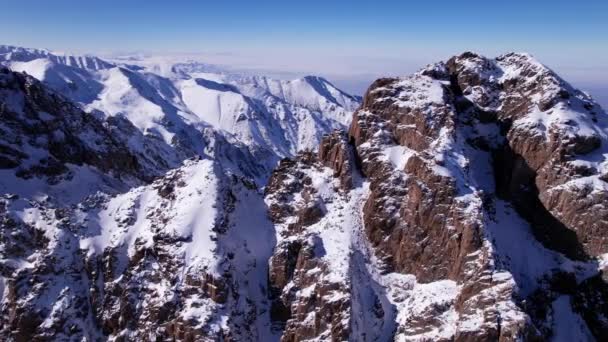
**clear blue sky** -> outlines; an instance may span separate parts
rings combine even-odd
[[[374,77],[378,74],[410,72],[427,63],[442,59],[465,50],[474,50],[492,56],[508,51],[526,51],[578,82],[607,85],[608,71],[608,1],[564,1],[560,0],[548,1],[423,1],[321,1],[317,0],[249,1],[113,1],[22,0],[2,2],[0,9],[0,43],[24,46],[94,53],[124,51],[140,51],[170,53],[184,52],[209,53],[244,56],[238,63],[245,64],[247,59],[257,62],[252,68],[276,69],[283,72],[328,74],[338,79],[353,80]],[[267,57],[268,62],[260,64]]]
[[[597,46],[606,49],[606,36],[608,32],[608,1],[533,1],[403,1],[332,1],[328,0],[274,1],[138,1],[132,0],[112,1],[23,0],[3,2],[1,9],[0,31],[3,39],[18,43],[66,48],[99,49],[145,49],[200,50],[207,46],[230,48],[233,44],[306,45],[342,45],[371,43],[375,45],[416,43],[434,46],[442,44],[461,49],[468,44],[508,49],[513,45],[532,48],[558,48],[570,43],[579,47]]]

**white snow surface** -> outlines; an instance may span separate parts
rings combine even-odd
[[[214,252],[216,245],[211,239],[213,228],[218,217],[215,201],[218,191],[218,185],[212,160],[203,160],[198,163],[179,168],[188,187],[177,193],[177,197],[168,208],[163,205],[164,200],[153,186],[148,186],[134,189],[125,194],[116,196],[107,204],[107,208],[97,214],[101,230],[97,236],[81,241],[81,247],[95,253],[101,253],[105,248],[123,246],[127,248],[129,258],[133,255],[136,242],[145,247],[150,247],[154,244],[153,237],[156,232],[154,228],[158,225],[151,213],[160,208],[170,212],[169,221],[164,223],[161,233],[169,235],[181,240],[192,240],[182,250],[186,266],[193,265],[207,269],[217,274],[217,259]],[[125,230],[119,225],[131,217],[135,218],[135,222]]]
[[[48,51],[7,46],[0,46],[0,62],[15,71],[26,72],[82,105],[84,109],[105,116],[123,115],[145,134],[156,136],[168,144],[173,144],[177,130],[201,129],[210,126],[227,135],[235,138],[253,149],[269,150],[275,157],[268,163],[273,163],[280,158],[294,155],[297,151],[316,148],[323,134],[333,129],[345,129],[349,123],[353,112],[359,105],[360,99],[343,92],[321,77],[310,76],[293,80],[280,80],[259,76],[247,76],[228,73],[219,68],[197,61],[182,61],[170,58],[130,56],[110,61],[90,56],[56,55]]]

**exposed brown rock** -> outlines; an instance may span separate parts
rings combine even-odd
[[[339,131],[335,131],[324,137],[319,147],[318,158],[326,166],[334,170],[334,176],[340,179],[342,189],[346,191],[352,188],[353,184],[353,173],[355,165],[354,155],[351,146],[349,145],[348,138],[344,132]]]

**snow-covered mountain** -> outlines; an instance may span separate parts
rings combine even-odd
[[[199,62],[132,57],[106,61],[90,57],[66,57],[39,50],[2,47],[0,75],[0,337],[9,340],[360,341],[511,341],[520,340],[593,341],[608,335],[608,211],[604,205],[608,196],[608,117],[601,107],[527,54],[509,54],[493,59],[467,52],[406,77],[376,80],[361,103],[317,76],[290,81],[235,75]]]
[[[2,201],[0,243],[2,311],[2,336],[20,339],[34,331],[38,338],[68,339],[75,336],[93,340],[110,338],[142,339],[158,333],[214,340],[219,336],[248,340],[273,340],[279,337],[271,328],[266,289],[268,263],[275,239],[261,190],[277,160],[307,148],[315,148],[325,132],[346,127],[359,100],[336,89],[326,80],[314,77],[291,81],[224,74],[201,63],[176,63],[163,72],[154,60],[130,60],[130,64],[119,64],[92,57],[58,56],[44,50],[2,47],[0,61],[12,70],[0,69],[0,156]],[[45,278],[36,289],[20,286],[20,282],[32,276]]]
[[[215,67],[199,62],[170,60],[151,58],[122,58],[112,62],[89,56],[54,55],[50,51],[3,46],[0,49],[0,62],[16,71],[28,73],[82,106],[85,110],[106,117],[121,116],[127,119],[146,136],[153,136],[168,145],[181,144],[192,153],[200,153],[202,147],[198,142],[197,133],[210,127],[224,134],[227,139],[242,142],[268,167],[272,167],[280,158],[294,155],[297,151],[315,148],[325,132],[346,127],[350,122],[351,114],[359,105],[360,99],[342,92],[325,79],[311,76],[291,81],[276,80],[263,77],[249,77],[226,73]],[[131,145],[141,145],[140,141]]]
[[[608,161],[605,149],[608,142],[608,116],[591,98],[575,89],[529,55],[511,53],[492,60],[469,52],[406,77],[377,80],[368,90],[361,108],[355,114],[349,132],[337,132],[325,138],[317,154],[301,153],[296,159],[282,162],[268,183],[267,200],[271,216],[277,228],[277,247],[271,259],[270,279],[275,320],[285,322],[284,340],[508,341],[525,340],[582,341],[602,340],[607,336],[608,290],[607,278],[608,228],[606,168]]]

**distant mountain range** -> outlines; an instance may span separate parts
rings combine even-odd
[[[88,56],[55,55],[45,50],[0,46],[0,61],[14,71],[25,72],[40,80],[46,85],[80,105],[85,110],[101,117],[124,117],[132,123],[146,136],[154,136],[167,145],[178,139],[187,144],[198,144],[183,136],[208,127],[222,133],[228,138],[244,143],[257,156],[267,161],[266,166],[272,166],[280,158],[293,155],[299,150],[316,147],[324,133],[333,129],[346,128],[350,121],[351,114],[360,103],[360,98],[346,94],[321,77],[310,76],[290,81],[276,80],[263,77],[249,77],[229,74],[216,67],[193,61],[168,61],[161,59],[120,58],[128,63],[106,61],[96,57]],[[193,152],[200,152],[200,146],[187,146]]]

